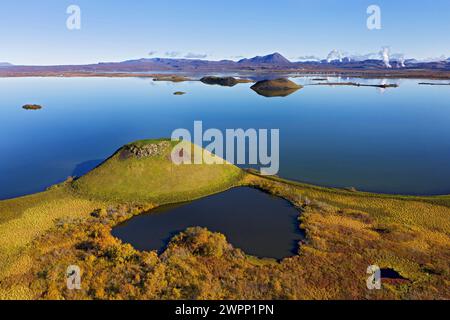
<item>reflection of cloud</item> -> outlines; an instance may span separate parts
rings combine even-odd
[[[165,56],[168,57],[177,57],[181,55],[181,53],[177,51],[167,51],[166,53],[165,51]]]
[[[154,56],[157,52],[158,51],[151,51],[147,54],[150,56]]]
[[[387,79],[382,79],[379,84],[382,85],[386,85],[387,83]],[[382,87],[378,88],[379,93],[382,94],[387,90],[384,88],[380,88]]]
[[[207,54],[195,53],[190,52],[188,53],[183,57],[190,59],[202,59],[207,57]]]

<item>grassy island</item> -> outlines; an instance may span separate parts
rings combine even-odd
[[[288,79],[282,78],[271,80],[264,80],[257,82],[250,88],[260,95],[267,97],[285,97],[304,87],[297,84]]]
[[[81,178],[68,180],[41,193],[0,202],[0,299],[259,299],[450,299],[450,293],[450,196],[433,196],[427,197],[384,195],[314,186],[261,175],[254,171],[244,171],[230,164],[173,165],[170,156],[173,142],[162,139],[140,141],[124,146],[98,167]],[[142,212],[163,204],[191,200],[226,190],[236,186],[252,186],[288,200],[299,210],[299,225],[307,232],[307,241],[299,245],[297,255],[280,261],[253,257],[227,243],[226,236],[196,227],[190,228],[174,236],[163,253],[138,251],[111,235],[112,227]],[[402,279],[385,279],[382,290],[369,291],[366,287],[366,267],[373,264],[392,269],[401,274]],[[72,264],[80,266],[82,272],[82,290],[66,290],[65,269]],[[204,157],[212,157],[206,151]]]

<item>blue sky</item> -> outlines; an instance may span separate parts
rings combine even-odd
[[[323,58],[333,49],[354,53],[378,52],[382,46],[390,46],[393,53],[404,53],[408,57],[426,58],[444,55],[450,57],[450,0],[421,1],[391,0],[354,0],[348,1],[326,0],[279,0],[275,1],[237,0],[218,1],[194,0],[147,1],[141,0],[114,1],[102,0],[16,0],[0,3],[0,60],[17,64],[40,65],[45,64],[92,63],[100,61],[117,61],[147,57],[149,52],[157,51],[156,56],[165,56],[167,52],[174,52],[180,57],[190,53],[205,55],[210,59],[236,59],[241,56],[261,55],[277,51],[291,59],[312,54]],[[377,4],[381,7],[382,30],[368,30],[366,26],[366,8],[372,4]],[[81,8],[81,30],[70,31],[66,28],[67,6],[75,4]]]

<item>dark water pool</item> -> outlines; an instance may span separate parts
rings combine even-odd
[[[161,207],[146,214],[137,216],[113,229],[112,234],[140,250],[163,250],[171,237],[189,227],[197,226],[205,227],[211,231],[223,233],[234,247],[240,248],[250,255],[280,259],[295,254],[298,248],[298,241],[305,238],[299,227],[298,219],[299,212],[287,201],[252,188],[242,187],[188,203]]]
[[[380,270],[381,272],[381,278],[388,279],[406,280],[400,273],[393,269],[389,268],[384,268]]]

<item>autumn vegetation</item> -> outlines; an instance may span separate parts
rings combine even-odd
[[[80,179],[71,179],[42,193],[0,202],[0,298],[39,299],[450,299],[450,196],[423,197],[380,195],[349,190],[325,188],[292,182],[275,177],[264,177],[253,171],[243,171],[229,164],[220,165],[194,166],[189,169],[172,167],[167,150],[152,157],[139,159],[123,152],[123,147],[98,168]],[[297,255],[279,261],[250,256],[227,242],[226,236],[194,226],[174,236],[162,253],[138,251],[111,235],[112,227],[134,216],[164,203],[183,201],[226,190],[236,186],[250,186],[286,199],[299,210],[298,225],[307,232],[306,242],[299,243]],[[385,279],[382,290],[366,290],[367,266],[373,264],[396,270],[404,279]],[[82,273],[82,290],[66,290],[66,266],[74,264],[80,266]],[[160,142],[153,140],[134,143],[141,146]]]

